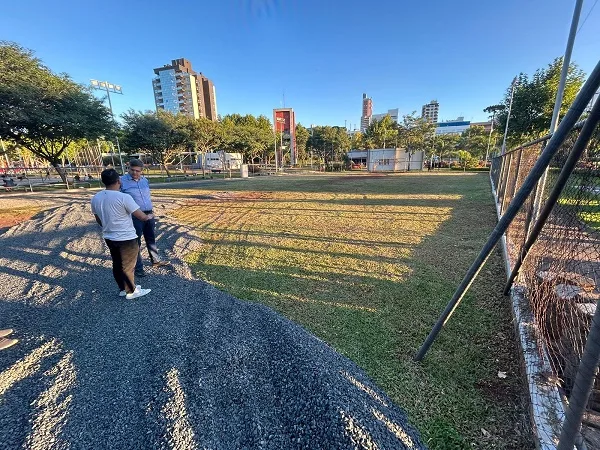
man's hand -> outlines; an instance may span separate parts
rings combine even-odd
[[[138,219],[142,221],[147,221],[155,218],[154,214],[151,214],[147,215],[140,210],[142,209],[137,209],[137,210],[133,212],[133,216]]]

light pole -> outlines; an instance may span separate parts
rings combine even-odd
[[[488,143],[487,147],[485,160],[486,166],[489,158],[489,152],[491,143],[491,139],[493,131],[495,116],[495,111],[496,113],[495,109],[492,113],[491,125],[488,139]]]
[[[517,78],[516,76],[511,84],[511,93],[508,112],[505,128],[505,130],[502,147],[501,153],[504,154],[506,150],[506,142],[510,117],[511,113],[514,94],[515,89],[517,82]]]
[[[111,115],[115,123],[114,113],[112,107],[112,103],[110,97],[110,92],[117,94],[123,95],[122,89],[120,85],[115,85],[106,81],[91,80],[91,84],[92,88],[100,90],[104,90],[107,94]],[[116,140],[119,157],[123,174],[125,173],[125,169],[121,152],[118,136],[116,136]]]

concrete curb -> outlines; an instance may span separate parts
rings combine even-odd
[[[513,317],[516,331],[519,337],[522,359],[529,389],[530,401],[530,410],[536,447],[542,450],[555,450],[559,439],[563,420],[565,415],[562,401],[556,385],[548,380],[547,376],[551,371],[545,349],[538,338],[538,332],[528,303],[525,298],[526,292],[525,286],[514,282],[510,295]],[[512,266],[508,250],[509,244],[506,239],[506,235],[503,235],[501,244],[507,279],[510,274]],[[491,192],[494,198],[498,219],[501,217],[500,206],[497,200],[497,190],[490,175]]]

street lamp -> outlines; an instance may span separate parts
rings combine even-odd
[[[491,125],[489,134],[488,139],[488,143],[486,153],[485,161],[486,167],[489,159],[489,154],[491,142],[492,135],[494,126],[495,116],[496,111],[494,109],[492,112]]]
[[[106,81],[91,80],[91,88],[106,91],[111,115],[115,123],[114,113],[112,107],[112,103],[110,97],[110,93],[118,94],[123,95],[121,86],[110,83]],[[125,172],[119,141],[117,135],[116,137],[116,141],[123,175]]]

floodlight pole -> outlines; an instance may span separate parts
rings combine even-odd
[[[92,87],[96,89],[102,89],[102,87],[106,91],[110,110],[113,121],[116,123],[112,106],[112,102],[111,102],[109,85],[115,86],[106,81],[100,81],[92,80],[97,82],[95,83],[92,82]],[[125,169],[121,152],[118,136],[114,136],[116,137],[117,148],[119,156],[122,171],[123,175],[125,173]],[[114,89],[112,93],[118,93],[123,95],[122,91]]]

